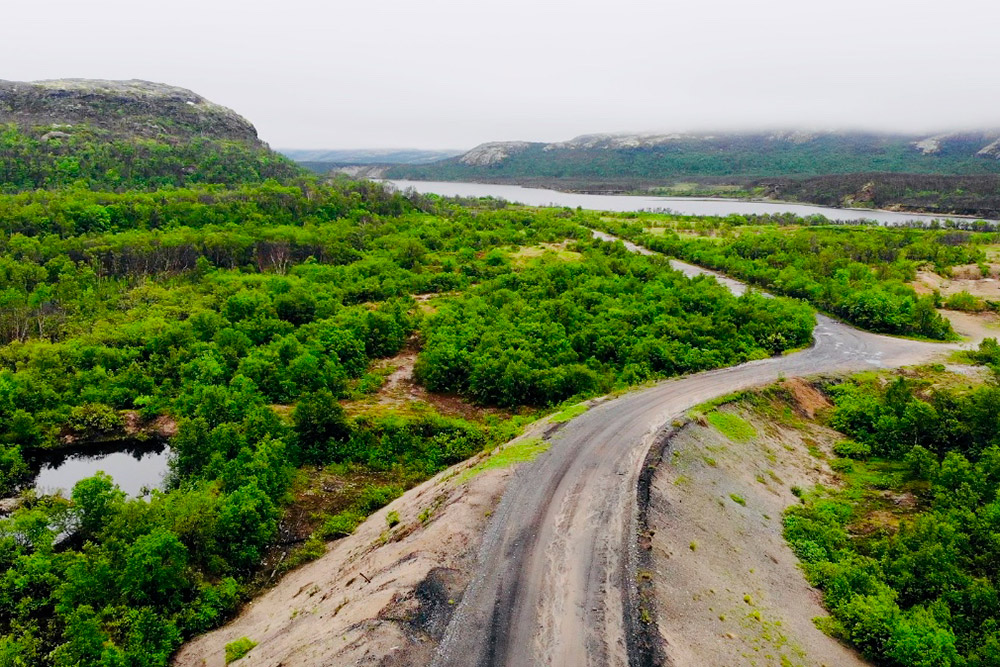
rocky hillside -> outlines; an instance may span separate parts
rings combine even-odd
[[[0,81],[0,190],[7,192],[60,186],[80,182],[92,188],[111,189],[143,188],[200,183],[243,183],[271,178],[288,179],[300,173],[296,167],[261,142],[253,125],[235,112],[186,89],[138,80],[120,81],[69,79],[32,82]]]
[[[213,103],[191,91],[182,88],[138,80],[118,81],[67,79],[24,83],[0,81],[0,123],[14,123],[24,127],[69,125],[85,125],[109,131],[123,137],[141,137],[146,139],[209,137],[260,144],[256,131],[251,123],[230,109]]]
[[[888,134],[857,132],[818,132],[786,131],[747,133],[688,133],[620,135],[603,134],[587,135],[559,143],[499,142],[483,144],[460,156],[428,165],[391,168],[389,176],[434,179],[506,180],[557,179],[597,182],[622,181],[651,184],[680,179],[761,178],[872,172],[929,174],[979,174],[1000,172],[1000,131],[978,131],[920,135]]]

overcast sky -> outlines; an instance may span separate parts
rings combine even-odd
[[[1000,125],[1000,2],[993,0],[634,0],[554,2],[519,0],[500,2],[428,0],[170,0],[6,0],[0,21],[0,78],[23,80],[71,77],[153,80],[189,88],[246,116],[273,147],[330,148],[385,147],[466,148],[487,140],[564,140],[583,133],[772,127],[897,129],[901,131]]]

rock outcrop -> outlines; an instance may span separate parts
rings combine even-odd
[[[0,81],[0,124],[13,123],[25,129],[41,127],[52,128],[41,137],[45,140],[66,136],[74,126],[83,125],[106,130],[120,137],[158,139],[170,138],[185,139],[199,137],[239,141],[254,145],[262,145],[252,124],[234,111],[214,103],[187,89],[139,80],[116,81],[77,79],[63,79],[31,82]]]
[[[479,145],[466,153],[458,159],[461,163],[471,166],[492,166],[504,161],[511,156],[525,150],[532,145],[527,142],[492,142]]]

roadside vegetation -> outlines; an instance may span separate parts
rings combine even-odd
[[[818,487],[802,494],[802,504],[789,509],[784,520],[786,537],[802,562],[809,581],[820,588],[832,617],[818,620],[824,630],[851,643],[877,664],[908,666],[996,665],[1000,659],[1000,605],[998,597],[1000,553],[997,546],[997,491],[1000,486],[1000,389],[993,383],[973,385],[942,382],[934,368],[901,375],[866,374],[829,388],[835,405],[829,417],[829,424],[851,438],[835,446],[838,457],[830,463],[845,482],[841,488]],[[995,341],[990,340],[972,357],[977,362],[995,365],[999,360]]]

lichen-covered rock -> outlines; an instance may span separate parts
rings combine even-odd
[[[997,139],[979,151],[977,155],[985,157],[989,157],[997,159],[1000,159],[1000,139]]]
[[[472,166],[491,166],[501,163],[512,155],[529,148],[531,144],[527,142],[492,142],[479,145],[462,156],[459,161],[464,164]]]
[[[70,126],[45,134],[47,140],[71,133],[74,126],[84,125],[110,131],[120,137],[157,139],[202,137],[237,141],[260,145],[256,130],[252,124],[234,111],[214,103],[187,89],[139,80],[117,81],[78,79],[55,80],[27,82],[0,81],[0,125],[13,123],[23,128]]]
[[[197,184],[235,185],[261,182],[270,179],[286,182],[301,175],[301,169],[260,141],[253,125],[242,116],[187,89],[139,80],[119,81],[68,79],[30,82],[0,81],[0,193],[64,187],[73,184],[104,190],[153,189],[164,186],[185,187]]]

